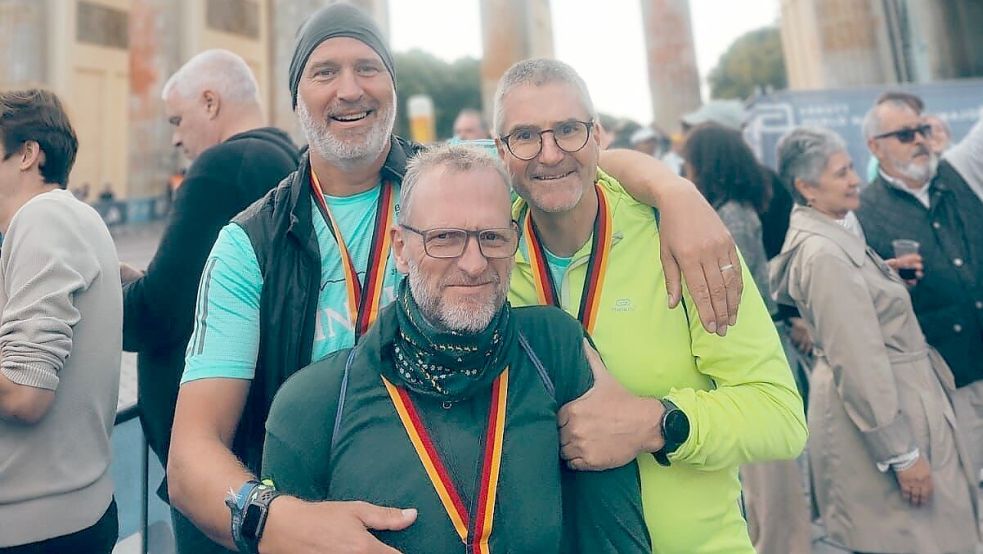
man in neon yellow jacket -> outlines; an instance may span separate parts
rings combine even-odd
[[[593,470],[617,467],[638,457],[645,517],[656,553],[754,553],[740,509],[739,465],[755,461],[794,458],[802,451],[807,435],[803,407],[772,321],[755,286],[744,286],[739,320],[713,334],[703,329],[688,291],[684,291],[682,309],[671,309],[663,281],[657,217],[653,210],[628,196],[616,180],[597,169],[599,144],[592,130],[596,115],[584,82],[569,66],[554,60],[527,60],[512,67],[501,79],[495,99],[495,128],[498,148],[520,196],[512,213],[524,232],[509,293],[513,306],[554,303],[580,319],[614,378],[599,372],[593,389],[560,411],[562,455],[574,469]],[[739,259],[722,259],[719,264],[725,277],[743,270]],[[753,280],[743,269],[745,283]]]

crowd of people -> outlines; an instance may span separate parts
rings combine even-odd
[[[109,466],[122,349],[138,352],[139,403],[144,433],[167,473],[157,492],[169,505],[178,552],[360,552],[809,553],[814,515],[822,521],[831,541],[854,553],[971,553],[980,541],[978,498],[983,458],[983,123],[951,149],[918,97],[885,93],[869,111],[863,130],[878,166],[864,189],[841,138],[822,128],[794,128],[779,142],[777,172],[761,166],[743,139],[733,106],[713,104],[683,118],[684,134],[662,162],[654,158],[656,135],[635,129],[631,141],[652,151],[620,149],[613,123],[598,115],[584,79],[562,61],[532,58],[511,66],[498,83],[490,126],[477,110],[460,113],[452,142],[425,147],[394,135],[397,79],[390,51],[373,21],[356,7],[337,3],[315,12],[299,30],[289,72],[289,92],[307,147],[265,122],[253,73],[238,55],[218,49],[197,54],[167,80],[161,95],[175,145],[191,160],[154,259],[144,270],[119,262],[107,228],[96,212],[65,190],[79,142],[56,95],[38,90],[0,93],[0,549],[0,553],[111,552],[119,531]]]

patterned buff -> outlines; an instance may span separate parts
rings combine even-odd
[[[410,291],[408,279],[404,279],[396,293],[398,333],[393,344],[393,359],[396,371],[406,388],[425,397],[443,401],[459,401],[472,396],[476,390],[487,390],[508,364],[508,357],[516,341],[516,332],[509,305],[507,301],[483,332],[470,334],[439,330],[427,321]]]

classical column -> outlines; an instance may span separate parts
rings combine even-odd
[[[481,12],[483,47],[483,55],[481,69],[481,89],[484,114],[489,124],[493,124],[492,112],[495,92],[499,79],[509,67],[518,61],[534,57],[553,57],[553,36],[549,0],[481,0]]]
[[[700,81],[695,53],[688,0],[641,0],[643,25],[647,51],[648,70],[654,120],[657,125],[669,132],[674,132],[679,128],[681,116],[698,108],[701,104]]]

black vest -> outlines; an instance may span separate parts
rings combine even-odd
[[[309,155],[305,151],[297,171],[288,176],[274,189],[232,220],[243,229],[251,242],[263,279],[260,302],[260,343],[254,378],[233,445],[233,451],[253,473],[259,475],[265,434],[265,422],[274,396],[285,380],[298,370],[310,364],[320,283],[321,254],[313,226],[311,206]],[[381,170],[381,178],[400,185],[409,158],[420,150],[421,146],[393,136],[390,151]],[[333,249],[325,255],[338,255],[338,251]]]
[[[920,243],[925,275],[910,292],[914,311],[928,343],[939,351],[953,371],[958,387],[983,379],[983,204],[956,170],[947,161],[942,161],[929,189],[930,205],[928,209],[909,193],[897,189],[878,176],[862,194],[860,207],[857,212],[869,245],[884,259],[893,258],[892,239],[913,239]]]

